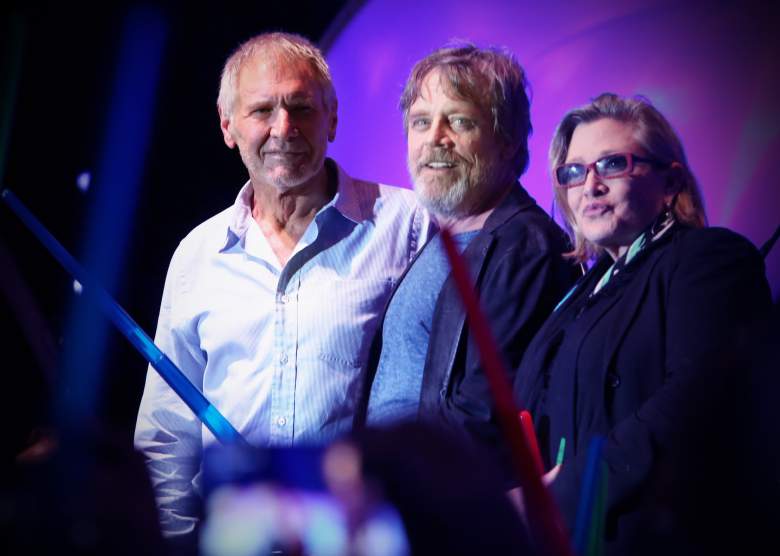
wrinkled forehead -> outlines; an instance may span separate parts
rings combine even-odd
[[[328,91],[311,64],[307,60],[297,59],[288,62],[283,59],[260,55],[256,55],[247,59],[242,65],[236,78],[235,89],[235,102],[240,103],[248,102],[257,97],[274,97],[285,96],[308,97],[322,105],[326,110],[332,109],[332,100],[328,95]]]
[[[237,77],[237,87],[240,88],[242,80],[251,79],[269,81],[300,80],[305,84],[322,89],[322,85],[313,67],[306,59],[286,59],[280,56],[275,56],[265,52],[259,52],[244,61],[239,70]]]

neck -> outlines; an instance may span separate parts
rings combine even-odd
[[[605,252],[607,252],[613,260],[616,260],[625,253],[628,251],[629,246],[615,246],[613,247],[604,247]]]
[[[274,231],[287,231],[298,239],[318,211],[329,201],[332,196],[329,192],[327,172],[323,166],[321,171],[310,180],[303,184],[287,189],[280,189],[270,184],[252,180],[253,193],[252,208],[252,215],[264,231],[269,227]]]
[[[675,220],[672,212],[668,210],[658,215],[648,226],[627,245],[611,246],[604,246],[604,249],[615,261],[631,249],[634,244],[638,241],[640,237],[646,236],[649,242],[655,241],[666,232],[674,224]]]
[[[324,168],[310,181],[289,189],[281,190],[271,185],[253,181],[252,215],[281,264],[285,265],[291,256],[296,246],[316,214],[335,195],[335,187],[329,187],[328,171]]]
[[[487,219],[494,210],[504,199],[509,193],[511,187],[505,187],[501,192],[490,200],[486,202],[476,206],[471,211],[466,211],[462,214],[449,215],[435,214],[434,217],[437,223],[441,227],[447,227],[452,234],[462,233],[482,229]]]
[[[465,216],[452,216],[434,215],[437,224],[442,228],[448,228],[451,234],[455,235],[461,233],[482,229],[487,219],[492,212],[493,208],[478,214]]]

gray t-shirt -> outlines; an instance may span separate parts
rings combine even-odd
[[[450,268],[440,235],[436,235],[428,244],[403,279],[390,302],[384,321],[381,352],[368,403],[367,424],[372,426],[383,425],[416,419],[419,405],[423,373],[435,305],[441,289],[450,272]],[[469,243],[480,231],[476,230],[455,235],[453,239],[461,253]]]

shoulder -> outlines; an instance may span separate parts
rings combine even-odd
[[[679,246],[686,249],[726,249],[758,253],[756,247],[746,238],[738,233],[726,228],[718,227],[709,227],[696,229],[692,228],[683,227],[676,233],[675,240]]]
[[[568,237],[558,224],[544,211],[537,204],[523,208],[512,215],[502,224],[495,229],[494,233],[499,243],[508,247],[515,247],[534,252],[545,253],[564,253],[570,250]]]
[[[356,194],[360,200],[363,207],[370,207],[370,210],[375,214],[382,212],[395,212],[408,213],[422,209],[413,191],[400,187],[366,180],[350,178],[352,185]]]
[[[343,206],[347,211],[356,210],[359,214],[359,218],[372,221],[380,225],[384,223],[394,226],[404,223],[421,233],[428,234],[433,227],[431,215],[419,202],[414,192],[408,189],[367,180],[351,178],[343,169],[339,167],[339,189],[345,193]]]
[[[545,212],[519,183],[511,189],[489,217],[485,227],[485,232],[495,238],[501,243],[521,246],[526,249],[546,251],[551,250],[564,252],[569,250],[569,241],[565,233],[549,214]]]
[[[567,237],[561,228],[538,206],[517,212],[490,232],[483,232],[481,241],[474,241],[474,252],[478,251],[482,253],[487,280],[495,279],[524,289],[531,282],[538,283],[540,287],[555,291],[556,302],[568,291],[580,274],[578,266],[563,255],[571,250]],[[548,309],[552,309],[554,302]]]
[[[327,160],[331,167],[335,167],[338,175],[338,184],[340,195],[340,204],[348,212],[358,210],[363,218],[369,218],[382,212],[412,212],[417,209],[418,205],[416,198],[413,192],[407,189],[383,184],[368,180],[353,178],[340,166],[332,160]]]
[[[677,291],[678,297],[713,305],[746,303],[749,298],[762,302],[771,299],[763,259],[755,246],[740,234],[724,228],[683,229],[677,230],[661,257],[659,267],[661,279],[668,283],[672,291]]]
[[[225,244],[233,208],[232,206],[211,217],[194,228],[181,240],[174,253],[172,263],[186,264],[197,258],[201,258],[207,253],[217,253]]]
[[[763,261],[755,245],[743,236],[729,229],[717,227],[699,228],[701,229],[681,228],[676,232],[670,246],[676,260],[683,264],[693,262],[710,266],[740,265],[747,262],[763,266]]]
[[[376,186],[378,191],[378,199],[382,206],[399,210],[412,211],[422,209],[415,194],[412,190],[398,186],[363,181],[359,181],[360,184],[367,184],[369,187]]]

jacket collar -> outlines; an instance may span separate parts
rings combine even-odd
[[[512,217],[519,212],[535,206],[536,202],[520,184],[516,183],[511,186],[509,191],[501,202],[492,212],[488,217],[483,228],[484,232],[491,233],[504,224]]]

